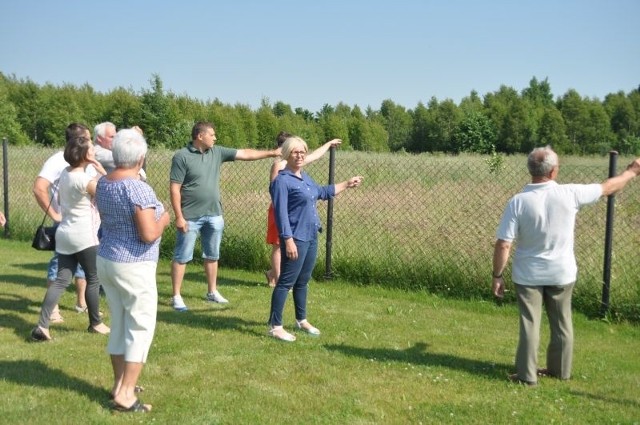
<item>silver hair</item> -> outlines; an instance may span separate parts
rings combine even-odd
[[[124,129],[117,132],[113,140],[112,152],[115,166],[118,168],[123,168],[127,169],[135,167],[140,160],[146,156],[147,150],[147,144],[142,134],[135,130],[131,129]]]
[[[283,144],[281,150],[281,154],[283,159],[287,160],[291,154],[292,151],[297,147],[303,147],[305,152],[308,152],[308,147],[305,141],[301,138],[296,136],[292,136],[287,138]]]
[[[101,122],[103,123],[97,124],[94,128],[94,136],[93,140],[94,144],[97,144],[97,141],[98,137],[104,137],[106,133],[106,129],[110,127],[114,129],[115,132],[116,127],[114,123],[108,122]]]
[[[548,176],[553,169],[558,166],[558,156],[549,146],[534,148],[528,156],[527,165],[530,175],[534,177],[541,177]]]

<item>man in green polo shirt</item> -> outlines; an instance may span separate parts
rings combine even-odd
[[[273,150],[235,149],[215,145],[216,136],[213,124],[208,122],[197,122],[192,129],[192,141],[185,147],[176,152],[173,157],[170,174],[170,197],[175,216],[175,224],[178,231],[171,272],[173,291],[172,303],[175,310],[182,311],[188,310],[180,293],[187,263],[192,260],[196,239],[200,234],[204,263],[204,268],[208,286],[207,301],[222,303],[228,302],[217,289],[217,275],[220,246],[224,226],[219,186],[221,165],[225,162],[237,160],[249,161],[280,156],[280,149]]]

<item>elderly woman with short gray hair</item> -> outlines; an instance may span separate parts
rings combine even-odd
[[[97,257],[98,274],[109,304],[111,320],[111,332],[107,349],[111,357],[114,379],[111,395],[116,410],[126,412],[149,412],[152,406],[140,402],[136,394],[142,390],[137,383],[148,354],[155,331],[157,310],[156,270],[162,233],[170,221],[169,215],[157,198],[152,188],[137,177],[144,162],[147,149],[146,141],[140,132],[132,129],[118,131],[113,141],[112,152],[116,168],[99,181],[96,191],[96,202],[102,221],[102,235]]]

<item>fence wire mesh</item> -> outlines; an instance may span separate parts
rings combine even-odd
[[[336,155],[335,182],[343,181],[354,175],[362,175],[365,179],[362,186],[339,195],[334,202],[330,270],[326,270],[326,238],[321,234],[316,278],[335,276],[363,284],[377,284],[470,297],[488,297],[495,230],[507,201],[529,181],[525,156],[506,156],[375,154],[337,150]],[[221,266],[257,270],[268,269],[270,248],[265,243],[267,209],[270,201],[268,191],[269,159],[260,161],[227,163],[222,166],[221,185],[225,230],[221,250]],[[616,198],[611,281],[612,306],[627,317],[640,315],[637,279],[639,262],[640,188],[638,182],[632,181]],[[29,241],[42,218],[42,212],[36,203],[31,188],[42,165],[56,150],[39,147],[8,147],[3,180],[8,202],[4,211],[10,215],[5,237]],[[578,213],[575,246],[579,275],[573,302],[592,312],[599,308],[602,293],[604,248],[607,202],[602,200]],[[591,183],[604,181],[608,174],[609,159],[605,157],[562,157],[558,183]],[[146,168],[149,183],[169,209],[169,172],[173,151],[153,150],[148,153]],[[319,184],[327,184],[329,172],[329,154],[305,168]],[[171,258],[176,229],[171,225],[163,234],[162,257]],[[623,170],[632,159],[619,158],[617,172]],[[326,217],[327,204],[321,201],[318,205],[321,217]]]

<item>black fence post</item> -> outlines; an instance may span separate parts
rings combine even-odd
[[[331,260],[332,256],[332,241],[333,219],[333,210],[334,200],[329,198],[328,202],[327,213],[326,236],[325,272],[324,278],[329,281],[333,277]],[[329,173],[328,184],[330,185],[334,184],[335,176],[335,147],[331,146],[329,153]]]
[[[611,271],[611,259],[613,232],[615,205],[615,194],[608,195],[607,204],[605,238],[603,275],[603,282],[601,306],[601,314],[604,318],[609,311],[610,295]],[[616,168],[618,152],[614,151],[610,151],[609,164],[609,178],[616,176]]]
[[[4,227],[4,236],[8,239],[10,236],[10,225],[9,202],[9,198],[8,163],[8,141],[6,137],[3,140],[3,148],[2,146],[3,154],[3,190],[4,196],[3,203],[3,207],[6,220],[6,223]]]

